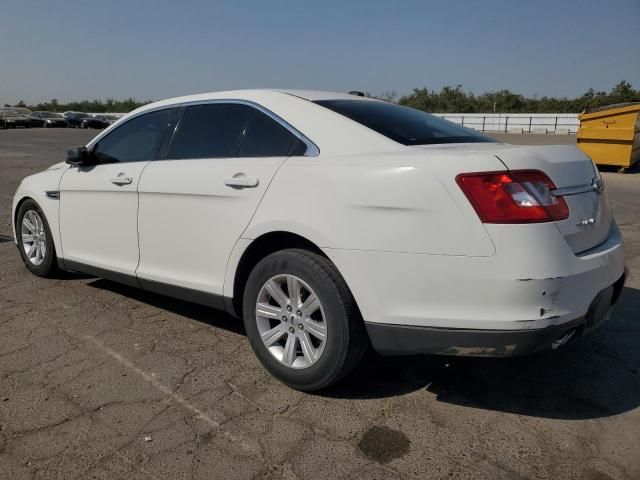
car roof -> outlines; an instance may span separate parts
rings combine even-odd
[[[310,101],[333,100],[343,99],[348,100],[376,100],[371,98],[356,95],[348,93],[340,92],[316,90],[307,90],[285,89],[275,91],[299,97]]]
[[[312,101],[342,99],[378,101],[368,97],[364,97],[342,92],[315,90],[287,89],[281,89],[269,88],[267,89],[246,89],[222,91],[213,91],[204,93],[175,97],[148,104],[136,109],[139,111],[150,109],[160,106],[193,102],[210,100],[235,99],[257,101],[266,100],[278,95],[282,95],[293,96],[305,100]]]
[[[213,101],[239,101],[257,104],[286,122],[317,145],[324,154],[348,154],[389,151],[404,148],[400,144],[348,118],[312,102],[320,100],[341,99],[357,101],[380,101],[378,100],[340,92],[309,90],[277,89],[247,89],[243,90],[219,91],[171,98],[144,105],[126,115],[91,141],[86,147],[90,147],[128,118],[153,110],[193,103]]]

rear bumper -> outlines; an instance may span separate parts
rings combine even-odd
[[[323,249],[346,280],[366,322],[395,325],[452,329],[487,330],[535,330],[563,324],[585,316],[592,301],[600,291],[614,284],[624,272],[624,251],[621,235],[615,225],[608,240],[588,252],[577,255],[572,252],[554,224],[519,225],[505,231],[520,230],[499,245],[495,255],[488,257],[455,256],[333,249]]]
[[[623,288],[626,277],[626,272],[612,285],[599,292],[591,303],[586,315],[568,322],[543,328],[520,330],[500,330],[441,328],[373,323],[369,322],[365,323],[373,347],[379,354],[390,355],[433,354],[465,356],[504,357],[525,355],[548,349],[556,349],[574,339],[596,328],[608,319],[612,306],[616,303]]]

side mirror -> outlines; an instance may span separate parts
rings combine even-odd
[[[73,165],[84,165],[90,163],[90,154],[86,147],[83,146],[79,147],[72,147],[67,150],[67,158],[66,163]]]

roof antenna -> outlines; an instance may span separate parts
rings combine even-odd
[[[362,97],[366,96],[365,95],[364,93],[360,91],[353,90],[348,92],[350,93],[348,94]]]

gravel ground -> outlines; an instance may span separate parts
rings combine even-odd
[[[611,320],[596,332],[563,350],[512,360],[430,357],[381,358],[370,354],[358,370],[335,387],[318,394],[305,394],[283,387],[262,369],[249,347],[240,323],[220,312],[92,278],[39,279],[26,271],[10,238],[10,201],[20,178],[64,159],[66,147],[85,143],[95,131],[37,129],[0,131],[0,479],[47,478],[161,479],[340,478],[457,478],[640,479],[640,175],[605,172],[609,195],[627,244],[627,261],[633,275]],[[576,141],[574,136],[506,136],[513,143]]]

